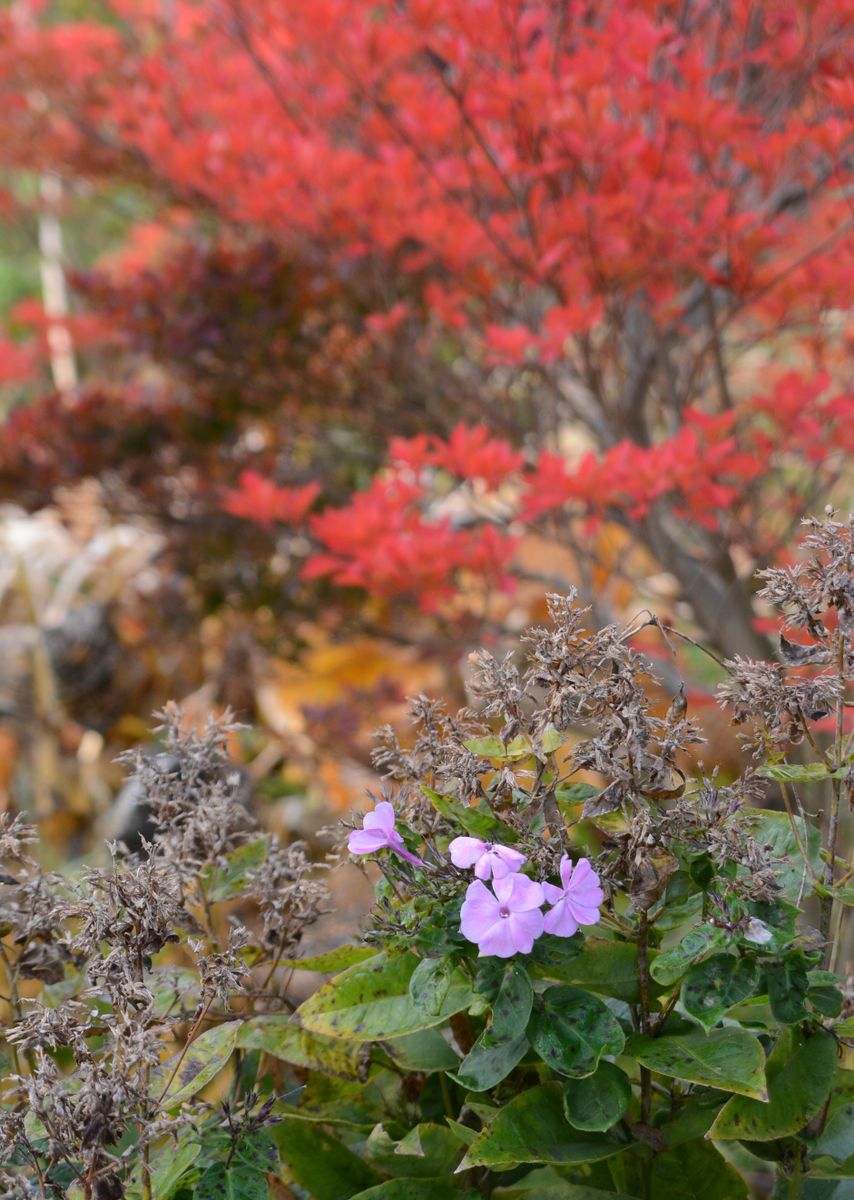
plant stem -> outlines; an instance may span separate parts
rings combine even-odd
[[[649,968],[648,945],[649,926],[647,911],[642,911],[639,918],[638,937],[638,968],[640,1003],[639,1010],[639,1029],[641,1034],[647,1034],[649,1030]],[[640,1066],[640,1120],[642,1124],[650,1124],[652,1106],[652,1076],[648,1067]],[[642,1168],[642,1200],[651,1200],[651,1177],[652,1159],[650,1156]]]
[[[163,1101],[192,1043],[194,1038],[212,1003],[212,996],[205,1003],[195,1020],[189,1034],[166,1084],[157,1100],[158,1105]]]
[[[803,1192],[803,1152],[801,1147],[797,1147],[795,1160],[791,1172],[788,1177],[787,1196],[788,1200],[801,1200]]]
[[[834,883],[840,807],[844,780],[835,778],[832,781],[832,791],[827,840],[828,860],[825,866],[823,883],[831,889]],[[837,771],[843,763],[844,747],[844,707],[846,634],[840,630],[837,639],[837,669],[843,693],[837,706],[833,768]],[[823,963],[826,968],[834,957],[832,941],[830,937],[833,896],[822,896],[820,910],[820,931],[825,941]]]

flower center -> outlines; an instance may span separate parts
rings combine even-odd
[[[499,916],[503,918],[508,918],[511,914],[509,908],[505,906],[501,906],[499,909]]]

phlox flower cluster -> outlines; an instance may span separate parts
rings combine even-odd
[[[599,920],[604,895],[597,876],[588,859],[583,858],[574,864],[565,853],[559,865],[560,885],[535,881],[520,872],[526,861],[524,854],[513,848],[471,837],[458,837],[449,844],[451,863],[462,869],[473,868],[476,879],[469,885],[461,910],[460,932],[479,948],[479,956],[511,957],[517,953],[529,953],[538,937],[545,932],[560,937],[572,937],[581,926],[595,925]],[[387,847],[407,861],[420,865],[425,865],[406,848],[401,835],[396,829],[393,806],[385,800],[365,816],[362,829],[351,832],[347,845],[353,854],[368,854]]]

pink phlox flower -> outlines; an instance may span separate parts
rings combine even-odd
[[[424,865],[420,859],[407,850],[402,837],[395,827],[395,816],[392,804],[386,801],[382,801],[363,817],[363,829],[351,831],[348,838],[348,849],[355,854],[372,854],[386,847],[404,859],[417,865]]]
[[[479,946],[479,957],[490,956],[508,958],[517,953],[529,953],[544,927],[544,919],[541,908],[544,898],[542,885],[521,874],[509,874],[493,880],[494,893],[483,882],[475,881],[468,887],[461,911],[461,931],[466,938]]]
[[[571,937],[583,925],[595,925],[600,919],[599,907],[605,898],[598,877],[587,858],[581,858],[574,866],[568,856],[563,855],[559,868],[562,887],[547,883],[542,884],[546,901],[552,906],[545,916],[544,928],[547,933],[562,937]]]
[[[480,880],[500,879],[519,870],[525,861],[525,856],[518,851],[505,846],[489,843],[473,837],[457,837],[449,845],[451,859],[454,865],[460,868],[474,867],[474,873]]]

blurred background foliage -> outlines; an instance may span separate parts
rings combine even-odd
[[[598,619],[623,620],[649,605],[721,654],[771,650],[750,581],[754,569],[780,560],[804,511],[850,498],[849,299],[817,265],[850,272],[850,237],[833,238],[849,204],[843,134],[811,158],[804,149],[817,126],[850,119],[851,99],[829,89],[846,72],[846,5],[767,6],[733,5],[731,37],[758,28],[756,78],[741,90],[738,122],[728,108],[729,80],[684,73],[682,101],[703,90],[716,156],[729,138],[755,139],[766,121],[780,132],[778,175],[758,160],[749,179],[692,162],[695,178],[714,177],[693,218],[703,262],[685,262],[692,226],[649,288],[636,265],[588,288],[601,316],[572,318],[559,353],[536,342],[551,310],[551,273],[578,254],[555,234],[539,279],[509,269],[478,240],[457,278],[429,240],[430,191],[410,167],[351,198],[333,160],[297,202],[276,180],[298,165],[275,81],[287,78],[289,28],[295,29],[308,63],[333,24],[335,4],[320,4],[312,36],[292,3],[244,5],[13,1],[3,6],[0,42],[0,324],[0,401],[6,424],[0,446],[0,805],[36,816],[58,859],[90,854],[104,835],[122,832],[120,750],[148,738],[149,714],[173,697],[192,723],[230,708],[247,727],[232,748],[269,826],[304,835],[363,802],[370,772],[371,731],[386,722],[405,729],[407,697],[423,691],[465,704],[468,655],[483,642],[497,652],[544,609],[544,591],[576,585]],[[571,489],[535,519],[523,517],[517,473],[500,482],[435,470],[417,501],[426,518],[458,530],[492,528],[514,543],[507,571],[456,570],[451,591],[425,606],[419,593],[347,586],[303,566],[318,548],[316,526],[272,520],[226,503],[246,469],[284,489],[319,484],[321,508],[346,510],[354,494],[385,478],[390,437],[448,439],[461,422],[507,442],[542,483],[548,453],[574,471],[588,452],[613,455],[624,443],[641,457],[623,460],[641,495],[604,502]],[[676,664],[692,681],[689,700],[713,743],[700,756],[734,771],[740,751],[711,697],[720,668],[693,645],[674,647],[649,630],[642,644],[663,670],[662,708],[672,701]],[[702,481],[688,504],[641,475],[650,449],[680,434],[688,408],[724,419],[728,460],[722,474],[703,476],[715,438],[702,424],[683,472]],[[346,84],[329,100],[319,82],[306,101],[304,141],[321,153],[327,100],[352,139],[354,176],[373,156]],[[504,214],[500,183],[485,181],[490,117],[459,108],[473,175],[460,208]],[[627,18],[626,56],[656,79],[641,17],[657,38],[684,6],[641,4]],[[402,208],[396,236],[341,234],[357,205]],[[798,81],[780,90],[812,8],[815,45]],[[442,51],[479,34],[438,6],[452,33]],[[752,205],[769,227],[737,242]],[[755,255],[768,274],[738,277],[734,264]],[[417,103],[426,130],[420,155],[445,161]],[[400,106],[424,64],[400,70]],[[439,199],[434,215],[444,237],[456,210]],[[725,34],[697,15],[696,45]],[[619,6],[606,5],[600,19],[619,38]],[[395,141],[373,125],[379,160]],[[582,207],[598,200],[592,168]],[[782,263],[783,299],[768,283]],[[354,71],[371,57],[354,41]],[[633,168],[617,146],[631,196]],[[729,198],[728,212],[708,210],[715,196]],[[225,165],[210,164],[219,132]],[[676,316],[674,294],[694,296]],[[191,82],[207,55],[210,76]],[[523,25],[525,5],[508,6]]]

